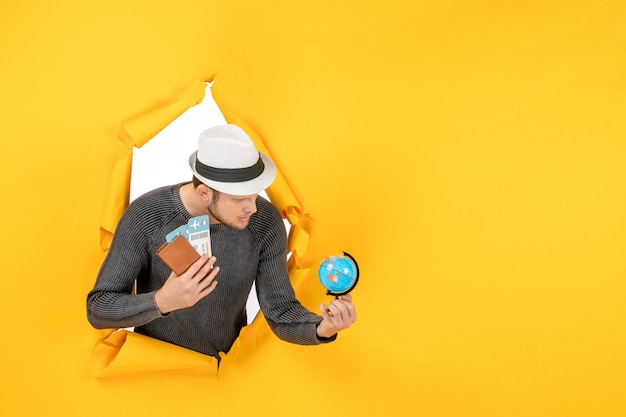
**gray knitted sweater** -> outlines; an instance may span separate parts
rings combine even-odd
[[[135,327],[136,332],[217,357],[219,352],[228,352],[246,321],[246,303],[251,287],[255,284],[260,308],[274,333],[280,338],[289,342],[307,345],[319,344],[335,338],[320,340],[316,335],[316,326],[322,318],[306,309],[296,300],[286,268],[286,234],[282,218],[273,205],[261,197],[257,197],[257,212],[252,215],[248,227],[242,231],[220,224],[210,226],[212,251],[220,270],[216,278],[218,282],[215,290],[192,307],[161,315],[155,304],[154,294],[165,282],[171,271],[156,255],[156,251],[165,241],[166,234],[187,222],[191,217],[180,200],[179,184],[157,189],[146,194],[131,203],[117,226],[111,246],[101,267],[94,287],[87,296],[87,314],[89,322],[96,328],[116,328]],[[131,293],[136,280],[136,294]]]

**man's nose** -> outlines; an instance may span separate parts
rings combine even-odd
[[[245,208],[246,212],[250,212],[252,214],[256,212],[257,211],[256,202],[256,196],[250,198],[245,200]]]

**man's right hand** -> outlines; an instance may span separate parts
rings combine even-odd
[[[179,276],[172,272],[161,289],[156,291],[155,296],[155,302],[161,314],[165,314],[175,310],[191,307],[214,290],[217,284],[215,277],[219,271],[219,266],[214,266],[217,258],[203,255],[193,264],[189,268],[186,272]]]

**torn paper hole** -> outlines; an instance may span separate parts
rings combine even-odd
[[[189,157],[197,148],[197,140],[202,131],[213,126],[227,123],[224,117],[212,97],[210,85],[207,85],[206,94],[201,103],[190,108],[164,128],[149,141],[139,148],[133,148],[133,156],[130,189],[130,202],[144,193],[156,188],[167,185],[191,180],[192,175],[187,162]],[[254,286],[248,298],[247,309],[248,323],[251,323],[259,311],[259,307]],[[259,194],[268,200],[267,193],[263,192]],[[286,221],[285,225],[289,234],[290,224]]]

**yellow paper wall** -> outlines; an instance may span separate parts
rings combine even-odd
[[[354,416],[623,416],[626,412],[626,172],[625,109],[626,99],[626,8],[622,1],[513,1],[386,2],[124,1],[95,2],[65,1],[0,2],[3,151],[0,155],[1,192],[3,196],[1,305],[3,310],[1,416],[198,415],[316,415],[332,413]],[[298,295],[311,310],[326,297],[315,273],[316,264],[329,254],[345,249],[358,259],[362,277],[353,294],[360,320],[333,344],[317,347],[294,346],[276,340],[260,317],[245,330],[217,374],[214,361],[179,348],[121,332],[99,344],[110,332],[92,330],[85,318],[85,297],[93,283],[116,221],[126,204],[132,145],[141,145],[173,118],[202,99],[204,83],[211,81],[214,98],[229,121],[240,122],[273,157],[283,177],[268,193],[298,227],[299,265],[291,265]]]

